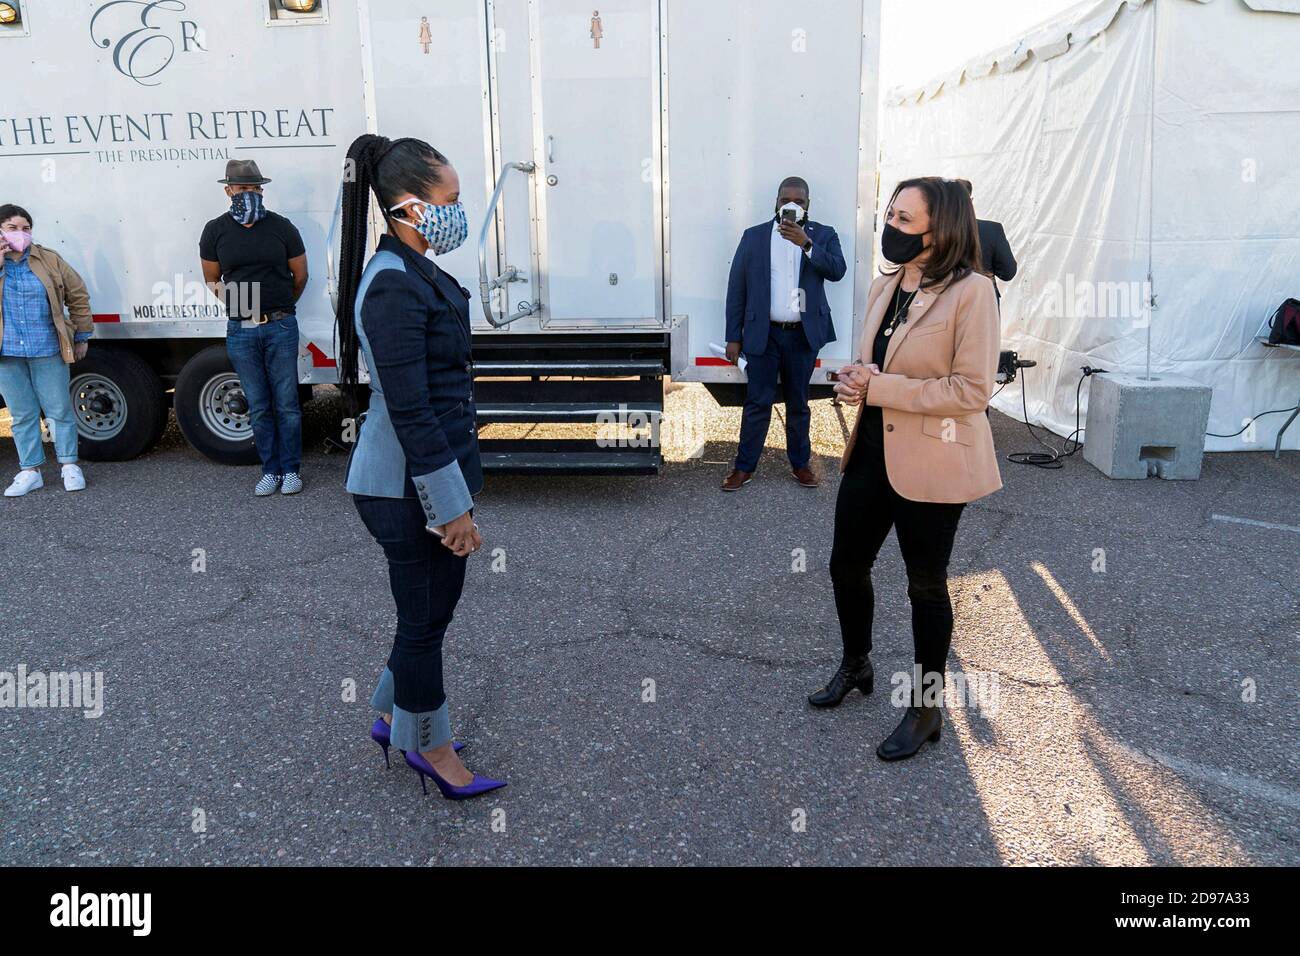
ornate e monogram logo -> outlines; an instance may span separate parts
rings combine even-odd
[[[90,35],[96,46],[106,50],[111,48],[114,67],[124,75],[145,86],[161,85],[155,78],[171,64],[178,52],[188,52],[191,48],[204,49],[198,24],[189,20],[174,21],[170,32],[154,22],[160,13],[183,14],[187,8],[184,0],[111,0],[99,7],[90,19]]]

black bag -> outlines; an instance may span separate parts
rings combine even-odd
[[[1289,298],[1275,312],[1269,321],[1270,331],[1268,341],[1270,345],[1287,345],[1300,346],[1300,300]]]

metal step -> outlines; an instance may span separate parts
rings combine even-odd
[[[475,336],[475,402],[479,424],[539,426],[526,428],[527,438],[493,438],[480,435],[479,448],[484,470],[500,473],[539,474],[657,474],[663,460],[659,447],[637,447],[631,440],[625,447],[601,447],[605,422],[652,425],[663,412],[663,382],[668,370],[669,341],[666,334],[621,334],[599,335]],[[561,423],[585,428],[548,429],[544,426]],[[572,437],[577,432],[591,437]]]
[[[601,448],[592,440],[487,440],[480,441],[480,459],[484,470],[499,474],[612,474],[645,475],[657,474],[662,463],[662,456],[659,448]]]
[[[615,405],[605,402],[578,402],[574,403],[542,402],[518,403],[481,403],[477,405],[477,418],[480,424],[505,423],[596,423],[610,421],[609,415],[631,418],[648,423],[654,420],[652,416],[662,414],[663,407],[661,402],[632,401]]]
[[[476,362],[474,366],[475,377],[548,377],[553,376],[618,378],[622,377],[661,376],[667,373],[663,361],[658,359],[628,359],[563,360],[521,359],[513,361],[501,360],[488,360]]]

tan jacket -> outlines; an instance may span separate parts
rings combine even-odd
[[[974,274],[946,286],[920,290],[910,306],[907,321],[892,335],[880,375],[871,377],[864,404],[882,407],[886,470],[891,484],[901,496],[913,501],[952,503],[970,502],[998,490],[1002,484],[986,410],[996,375],[1000,345],[1000,323],[993,282],[986,276]],[[859,359],[870,365],[872,344],[903,273],[877,277],[870,290]],[[860,414],[840,465],[844,472],[857,435]]]
[[[94,326],[89,296],[83,280],[54,250],[33,243],[29,250],[29,266],[45,287],[49,301],[54,326],[60,342],[61,354],[66,363],[74,364],[73,339],[75,332],[93,332]],[[3,335],[3,302],[4,270],[0,267],[0,335]]]

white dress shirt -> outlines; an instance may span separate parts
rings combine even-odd
[[[804,255],[801,249],[781,235],[776,220],[772,227],[770,251],[770,320],[786,323],[802,321],[801,302],[802,294],[799,287],[799,282]]]

